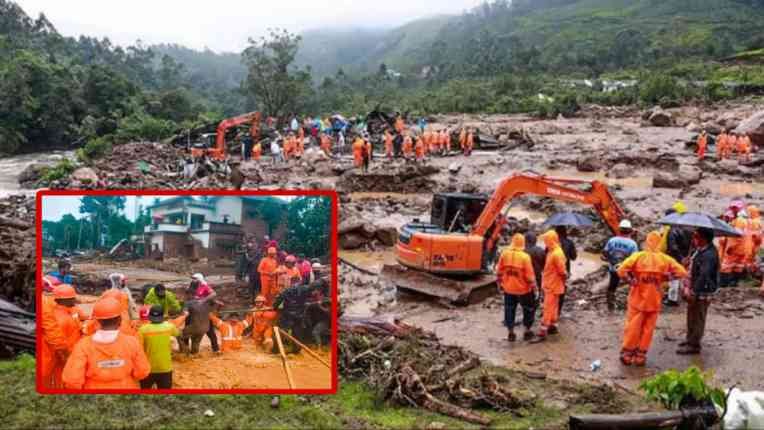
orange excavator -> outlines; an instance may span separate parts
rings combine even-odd
[[[225,136],[228,129],[247,123],[251,123],[250,134],[253,142],[257,142],[259,137],[261,116],[261,112],[252,112],[235,117],[226,119],[220,122],[214,134],[204,136],[209,139],[208,142],[194,145],[191,150],[192,157],[195,159],[201,158],[205,155],[214,160],[221,161],[225,160],[226,156],[226,147]],[[214,136],[214,147],[209,146]]]
[[[436,194],[433,198],[430,223],[415,222],[404,225],[400,230],[395,256],[400,265],[385,265],[382,275],[399,287],[446,299],[456,303],[467,303],[472,291],[494,283],[496,277],[490,272],[497,253],[497,244],[507,221],[505,207],[513,199],[526,195],[544,196],[563,201],[579,203],[593,207],[613,233],[617,232],[619,223],[624,217],[624,213],[605,184],[599,181],[588,181],[550,177],[528,172],[513,174],[501,181],[492,196],[453,193],[447,194]],[[574,186],[589,185],[589,190],[582,190]]]

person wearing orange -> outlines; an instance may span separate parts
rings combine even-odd
[[[364,157],[365,143],[359,134],[355,139],[352,145],[353,156],[354,162],[354,166],[357,168],[361,168],[363,165]]]
[[[413,142],[411,136],[407,133],[403,139],[402,150],[404,158],[406,159],[410,158],[413,152]]]
[[[297,158],[301,158],[304,154],[305,147],[304,144],[304,129],[300,126],[298,133],[295,144],[295,154]]]
[[[425,155],[426,145],[424,141],[421,136],[416,138],[415,149],[415,158],[417,162],[423,162],[424,160]]]
[[[265,296],[267,305],[272,305],[274,299],[283,291],[292,286],[300,283],[302,279],[302,275],[298,267],[296,267],[296,258],[292,255],[288,255],[285,260],[283,265],[278,267],[277,272],[276,281],[269,294]]]
[[[403,119],[400,115],[396,117],[396,119],[394,125],[395,130],[397,134],[402,134],[404,130],[405,126],[405,124]]]
[[[263,350],[267,352],[272,351],[273,345],[273,327],[274,323],[278,318],[278,313],[270,309],[266,308],[266,298],[261,295],[256,297],[255,302],[255,307],[251,313],[247,317],[248,322],[252,325],[252,338],[257,346],[262,346]]]
[[[276,259],[277,251],[275,247],[269,247],[267,250],[267,255],[262,258],[258,266],[258,273],[260,274],[261,282],[261,294],[266,298],[270,296],[270,292],[273,285],[276,281],[276,271],[279,265]]]
[[[259,162],[261,158],[262,154],[262,146],[260,142],[258,142],[254,144],[252,151],[252,157],[255,161]]]
[[[531,328],[534,322],[536,302],[535,293],[537,289],[535,274],[530,256],[525,252],[525,237],[517,232],[512,238],[511,245],[503,251],[498,261],[496,269],[497,278],[500,284],[500,288],[504,295],[504,323],[508,331],[507,340],[513,342],[517,339],[514,330],[516,311],[518,305],[522,306],[523,316],[523,324],[525,328],[524,340],[533,340],[534,334]]]
[[[248,320],[239,320],[237,314],[233,313],[228,313],[224,321],[213,313],[210,313],[210,321],[213,326],[219,330],[222,340],[221,351],[224,352],[242,349],[242,335],[245,329],[250,326]]]
[[[558,234],[552,229],[541,236],[546,248],[547,254],[542,279],[542,288],[544,292],[543,317],[542,326],[538,334],[538,340],[541,341],[545,340],[547,334],[555,334],[559,331],[556,326],[559,318],[559,308],[560,296],[565,293],[565,284],[567,276],[566,261],[565,255],[561,247]]]
[[[371,160],[373,157],[373,147],[371,143],[368,135],[364,135],[364,156],[363,165],[364,171],[368,171]]]
[[[716,148],[717,158],[720,160],[724,160],[727,155],[728,135],[726,129],[723,129],[717,138],[716,143]]]
[[[129,299],[126,294],[122,291],[113,288],[104,292],[101,296],[102,299],[111,297],[119,302],[122,311],[120,329],[124,334],[134,336],[137,334],[132,324],[129,312]]]
[[[458,138],[459,147],[463,151],[466,146],[467,140],[467,129],[464,127],[461,128]]]
[[[737,143],[737,148],[738,157],[739,161],[750,161],[751,145],[751,141],[749,136],[746,134],[738,138]]]
[[[620,360],[625,365],[644,366],[662,304],[663,294],[663,286],[669,278],[683,278],[687,276],[687,270],[673,258],[659,251],[661,240],[661,233],[654,231],[648,234],[643,251],[632,254],[619,267],[617,272],[620,279],[627,279],[631,286],[627,306],[627,312]]]
[[[328,156],[331,156],[331,140],[327,134],[322,132],[319,137],[321,150]]]
[[[385,155],[388,159],[392,159],[393,157],[394,146],[393,141],[393,135],[386,129],[384,132],[384,139]]]
[[[723,256],[721,261],[720,276],[720,283],[722,287],[735,286],[742,276],[744,272],[746,263],[746,238],[744,237],[722,237],[719,241],[720,254]],[[731,226],[743,233],[748,229],[748,222],[739,215],[732,221]]]
[[[62,374],[62,379],[66,388],[73,389],[139,389],[139,381],[147,377],[151,371],[151,366],[144,351],[136,337],[124,335],[119,329],[121,323],[122,307],[118,301],[112,298],[101,298],[94,304],[93,316],[99,323],[99,329],[91,336],[86,336],[78,341],[67,361]]]
[[[441,134],[440,143],[440,149],[442,154],[446,154],[450,149],[450,137],[451,139],[450,133],[448,130],[444,129]]]
[[[293,155],[294,149],[294,138],[291,132],[284,138],[284,140],[283,151],[285,160],[289,160],[292,155]]]
[[[465,141],[465,146],[462,148],[465,156],[469,156],[473,150],[474,146],[474,135],[472,131],[471,130],[467,133]]]
[[[749,273],[754,273],[758,271],[757,262],[757,257],[762,244],[764,231],[762,230],[762,226],[760,214],[760,210],[756,206],[750,205],[747,208],[747,212],[749,216],[748,225],[748,233],[751,238],[751,249],[747,250],[746,261],[746,265]]]
[[[737,146],[737,140],[738,138],[734,132],[731,132],[728,136],[726,147],[725,158],[731,158],[731,157]]]
[[[52,298],[44,301],[41,320],[41,353],[39,358],[41,362],[40,368],[42,384],[46,388],[63,388],[62,373],[67,360],[76,344],[80,339],[81,335],[80,309],[76,305],[77,297],[75,289],[67,284],[60,284],[54,287]]]
[[[702,130],[697,140],[697,156],[699,160],[704,160],[707,147],[707,135],[705,130]]]

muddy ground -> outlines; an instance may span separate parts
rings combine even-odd
[[[243,339],[243,349],[219,354],[212,353],[208,337],[202,339],[199,356],[189,356],[180,353],[178,343],[173,341],[173,368],[174,388],[195,389],[289,389],[281,358],[275,354],[267,353],[256,346],[249,336]],[[138,304],[142,304],[141,295],[142,285],[161,283],[177,293],[180,300],[188,283],[188,276],[143,266],[153,264],[142,259],[129,265],[104,262],[74,262],[72,270],[77,277],[99,285],[104,285],[110,273],[117,272],[125,274]],[[331,370],[304,352],[287,355],[296,387],[302,389],[331,389]],[[222,303],[221,310],[239,310],[251,307],[251,299],[244,288],[235,281],[233,276],[213,275],[206,278],[218,294],[217,301]],[[91,313],[93,304],[97,299],[98,295],[80,294],[79,305],[86,313]],[[327,362],[331,362],[331,350],[327,348],[315,348],[316,352]]]

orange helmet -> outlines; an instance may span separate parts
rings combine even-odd
[[[275,247],[270,247],[267,249],[267,253],[270,255],[274,255],[278,252],[277,251]]]
[[[285,260],[288,263],[294,263],[296,262],[296,258],[292,255],[288,255]]]
[[[96,320],[110,319],[118,317],[121,315],[121,307],[120,303],[116,300],[110,297],[102,298],[96,302],[93,308],[93,318],[98,319]]]
[[[102,299],[108,298],[112,298],[119,302],[122,300],[122,292],[116,289],[111,288],[105,291],[101,296]]]
[[[76,298],[76,292],[74,288],[70,285],[66,284],[61,284],[54,287],[53,291],[55,299],[65,299]]]

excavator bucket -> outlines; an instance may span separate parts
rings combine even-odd
[[[430,296],[440,298],[457,305],[466,305],[483,299],[495,291],[496,276],[484,274],[463,279],[440,276],[425,272],[407,268],[401,265],[394,265],[384,265],[380,276],[400,289],[413,291]]]

